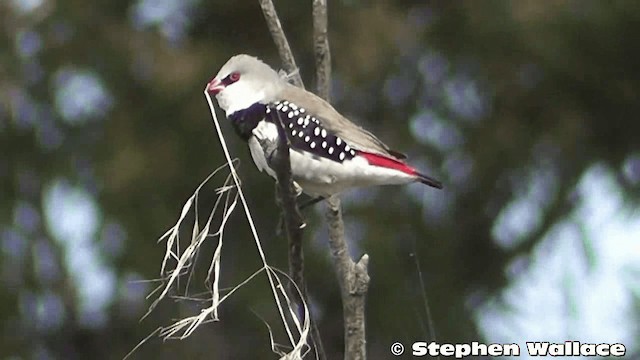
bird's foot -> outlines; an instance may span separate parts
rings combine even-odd
[[[299,208],[300,210],[304,210],[304,209],[312,206],[326,199],[326,197],[322,196],[318,196],[300,204],[299,203]]]
[[[280,214],[276,229],[276,236],[281,237],[285,232],[285,225],[284,214],[280,213]],[[302,217],[298,223],[298,229],[302,229],[306,228],[307,224],[304,220]]]

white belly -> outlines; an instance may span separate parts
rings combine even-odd
[[[303,189],[305,193],[316,196],[328,196],[355,187],[362,187],[380,185],[404,184],[416,181],[415,177],[409,175],[396,170],[370,165],[365,158],[357,156],[350,160],[346,160],[341,163],[320,157],[311,157],[306,153],[294,150],[290,152],[291,158],[292,172],[295,179]]]
[[[415,177],[397,170],[370,165],[365,158],[357,156],[350,160],[338,162],[322,157],[313,155],[304,151],[290,150],[290,157],[292,173],[294,179],[304,192],[312,196],[327,196],[338,193],[353,187],[358,187],[393,184],[404,184],[416,181]],[[277,128],[275,124],[262,121],[253,131],[254,136],[250,138],[248,142],[253,161],[258,169],[266,172],[276,180],[276,174],[269,166],[265,154],[265,148],[275,148],[278,139]]]

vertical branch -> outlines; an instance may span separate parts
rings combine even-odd
[[[282,209],[282,214],[289,244],[289,274],[302,293],[304,299],[306,302],[306,288],[304,282],[304,259],[302,247],[302,231],[304,225],[296,200],[295,190],[291,173],[289,149],[290,145],[279,117],[276,122],[278,129],[279,140],[276,148],[268,152],[272,154],[273,168],[276,173],[278,194],[277,199]],[[293,76],[294,83],[298,86],[304,88],[294,57],[272,1],[268,0],[259,0],[264,16],[283,63],[286,71]],[[290,293],[295,296],[296,291],[294,290]],[[271,114],[278,114],[274,110]]]
[[[326,0],[313,0],[313,23],[314,51],[316,64],[317,86],[317,94],[325,100],[330,101],[331,57],[328,37],[328,32],[327,7]]]
[[[304,256],[302,246],[303,230],[305,224],[296,201],[296,191],[293,182],[290,164],[290,155],[289,151],[290,143],[285,131],[284,126],[278,112],[274,110],[270,113],[277,114],[275,122],[278,130],[278,142],[273,150],[269,151],[271,155],[269,159],[269,163],[276,173],[277,181],[277,200],[282,210],[282,214],[287,237],[289,241],[289,275],[300,290],[303,299],[306,301],[306,289],[304,285]],[[290,290],[293,297],[296,293],[295,288],[293,285]]]
[[[340,286],[342,299],[345,335],[345,359],[366,359],[365,316],[365,299],[368,288],[369,278],[367,270],[368,258],[366,254],[356,263],[350,257],[348,248],[344,235],[344,225],[341,212],[340,200],[336,195],[328,198],[326,216],[329,233],[329,244],[333,257]],[[279,195],[285,218],[290,247],[290,272],[301,289],[305,289],[304,280],[302,276],[303,257],[301,243],[301,229],[292,227],[297,224],[301,225],[298,208],[295,199],[288,153],[288,141],[283,134],[282,124],[278,121],[280,139],[276,153],[276,172],[278,180]],[[327,0],[313,0],[314,51],[316,60],[317,76],[317,93],[328,102],[330,90],[331,60],[328,38]],[[293,76],[294,84],[304,88],[296,63],[276,12],[271,0],[259,0],[266,21],[287,72]],[[324,357],[318,331],[314,323],[312,332],[319,355]]]
[[[260,5],[268,27],[278,51],[286,72],[292,76],[293,82],[296,86],[303,88],[304,86],[295,61],[294,57],[287,39],[285,35],[273,4],[272,0],[259,0]]]
[[[302,230],[305,226],[296,201],[296,195],[291,172],[289,149],[290,145],[280,118],[276,122],[278,129],[279,140],[274,155],[274,169],[276,173],[278,184],[278,197],[282,209],[289,245],[289,274],[301,292],[302,299],[308,304],[306,286],[304,279],[304,257],[302,245]],[[285,35],[273,4],[272,0],[259,0],[265,19],[286,71],[292,78],[295,85],[304,89],[304,85],[287,39]],[[311,317],[311,334],[318,358],[322,360],[326,359],[320,335],[315,321]],[[290,291],[294,297],[296,291]]]
[[[344,359],[366,360],[365,311],[365,300],[369,282],[367,267],[368,263],[368,255],[364,255],[356,264],[351,258],[344,234],[344,227],[339,196],[333,195],[327,201],[326,219],[328,224],[329,243],[340,286],[343,309],[345,345]],[[325,0],[313,0],[314,49],[316,62],[317,86],[318,95],[329,101],[331,70],[331,60],[328,36],[327,4]]]
[[[365,313],[365,302],[370,278],[367,269],[369,259],[367,254],[363,255],[360,260],[356,263],[350,258],[348,246],[344,237],[344,225],[341,211],[340,200],[337,196],[333,196],[327,200],[326,218],[328,223],[329,242],[340,286],[342,299],[345,337],[345,359],[350,359],[362,360],[366,358]]]

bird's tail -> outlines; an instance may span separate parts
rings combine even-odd
[[[358,154],[366,159],[369,164],[386,168],[397,170],[416,177],[422,183],[435,188],[440,189],[443,187],[441,182],[424,174],[420,173],[414,168],[410,166],[398,159],[378,154],[361,151],[358,151]]]
[[[438,180],[423,174],[416,172],[415,175],[419,177],[418,178],[420,182],[427,185],[438,189],[442,189],[443,187],[442,183]]]

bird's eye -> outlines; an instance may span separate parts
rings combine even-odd
[[[239,80],[240,78],[240,73],[238,72],[234,72],[229,75],[229,79],[231,82],[235,82]]]

